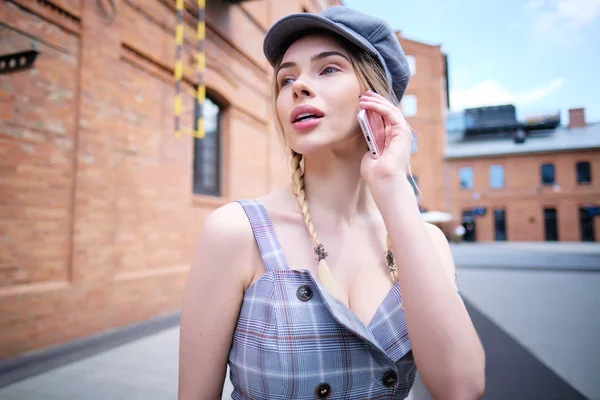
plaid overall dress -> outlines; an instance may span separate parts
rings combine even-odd
[[[403,311],[399,285],[396,281],[367,327],[347,306],[335,300],[309,271],[289,268],[265,208],[258,201],[238,201],[245,210],[266,267],[266,273],[248,288],[245,292],[228,360],[233,388],[232,399],[288,400],[293,399],[405,399],[414,383],[416,371]]]

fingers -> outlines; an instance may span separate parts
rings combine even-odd
[[[360,96],[359,107],[376,112],[381,115],[394,125],[399,125],[407,129],[407,124],[400,110],[382,96],[373,92],[369,91]]]

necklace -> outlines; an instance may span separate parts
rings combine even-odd
[[[397,281],[398,276],[397,275],[397,269],[393,252],[391,249],[386,251],[385,256],[386,263],[388,267],[389,272],[394,280]],[[319,244],[314,250],[317,256],[317,261],[319,262],[326,259],[328,255],[324,248],[323,244]]]

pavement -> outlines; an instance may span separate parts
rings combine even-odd
[[[600,271],[600,243],[565,243],[559,242],[555,243],[543,242],[538,243],[522,242],[493,242],[491,243],[468,243],[452,244],[451,246],[456,265],[465,268],[516,269],[520,270],[531,269],[535,270],[578,271]]]
[[[600,308],[600,244],[530,244],[524,243],[462,244],[452,245],[462,295],[486,350],[487,364],[487,387],[484,399],[600,399],[600,381],[597,373],[600,369],[600,320],[597,316]],[[155,333],[124,342],[91,355],[85,354],[78,360],[58,363],[28,377],[27,373],[3,387],[0,378],[0,399],[36,400],[83,399],[98,400],[125,399],[164,400],[177,398],[178,343],[179,327],[172,326]],[[416,383],[410,400],[430,399],[422,384]],[[229,399],[232,389],[227,378],[222,399]]]
[[[460,287],[473,308],[471,315],[486,348],[487,355],[495,364],[496,372],[488,371],[488,389],[496,393],[506,389],[508,376],[514,386],[516,379],[523,381],[519,386],[531,392],[531,399],[581,398],[575,392],[553,386],[553,392],[547,386],[561,385],[560,379],[591,399],[600,399],[600,342],[600,320],[598,311],[600,307],[600,273],[582,272],[571,273],[560,271],[459,269]],[[513,373],[519,372],[521,376],[511,376],[511,372],[499,370],[505,366],[499,363],[499,358],[507,358],[508,353],[510,360],[506,360]],[[536,358],[539,363],[524,365],[525,352]],[[501,343],[507,341],[500,329],[520,345],[520,350],[513,344]],[[552,377],[543,371],[546,366],[556,375]],[[493,331],[483,325],[493,323],[497,328]],[[564,397],[551,396],[559,390],[563,391]],[[548,396],[533,395],[545,389]],[[505,350],[500,356],[493,352]],[[488,317],[490,321],[484,321],[482,317]]]
[[[451,242],[450,244],[453,249],[463,248],[472,251],[487,251],[495,249],[520,250],[549,253],[567,253],[573,255],[583,254],[600,255],[600,242],[520,242],[498,241],[496,242],[465,242],[457,243]]]

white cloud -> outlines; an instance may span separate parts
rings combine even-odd
[[[564,45],[576,42],[583,38],[583,30],[590,25],[600,17],[600,0],[531,0],[523,6],[524,11],[531,16],[531,28],[533,33],[545,39],[555,43]]]
[[[524,92],[514,93],[504,87],[494,80],[487,80],[470,87],[463,89],[453,90],[451,93],[451,105],[453,110],[460,110],[467,108],[485,106],[510,104],[519,105],[531,104],[544,98],[561,88],[567,81],[563,78],[557,78],[543,85]]]

